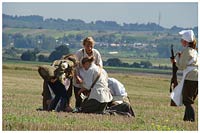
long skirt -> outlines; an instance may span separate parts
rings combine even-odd
[[[184,82],[182,93],[183,99],[183,103],[184,105],[193,104],[195,99],[196,99],[196,98],[198,94],[198,81],[194,81],[186,80]]]
[[[105,109],[106,109],[107,103],[101,103],[95,99],[88,99],[90,100],[86,99],[81,105],[81,112],[86,113],[100,113],[98,114],[104,113]]]

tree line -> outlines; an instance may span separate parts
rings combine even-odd
[[[163,27],[155,23],[150,22],[146,24],[130,23],[124,23],[121,25],[114,21],[106,21],[98,20],[94,22],[86,23],[82,20],[78,19],[68,19],[67,21],[59,18],[57,19],[49,18],[45,19],[41,16],[37,15],[23,16],[15,16],[3,14],[3,28],[7,27],[24,28],[43,29],[47,29],[66,30],[106,30],[125,31],[161,31],[168,30],[168,32],[179,31],[184,28],[174,26],[169,29]],[[196,27],[192,30],[196,30],[197,32],[197,27]]]
[[[35,48],[34,50],[28,50],[22,53],[21,58],[21,60],[27,61],[31,61],[48,62],[52,62],[52,61],[60,59],[63,55],[66,55],[70,53],[70,52],[69,48],[65,45],[61,45],[61,46],[56,47],[54,51],[52,52],[51,52],[49,56],[45,56],[41,54],[38,53],[40,52],[39,50]],[[133,63],[133,64],[124,63],[118,58],[110,58],[105,61],[103,61],[104,66],[108,66],[121,67],[125,67],[142,68],[152,68],[153,66],[151,62],[149,61],[141,61],[140,63],[134,62]],[[38,54],[40,55],[37,55]]]
[[[40,54],[40,49],[39,51],[36,47],[34,50],[28,50],[22,53],[20,58],[22,59],[20,60],[29,61],[33,61],[48,62],[52,62],[52,61],[60,59],[63,55],[66,55],[70,53],[69,48],[65,45],[61,45],[57,47],[56,47],[54,51],[51,52],[49,56],[46,56],[42,54]]]

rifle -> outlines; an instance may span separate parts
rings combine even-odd
[[[172,76],[170,86],[170,94],[174,88],[178,85],[177,77],[177,73],[176,75],[178,68],[176,65],[176,62],[173,62],[172,65]],[[173,44],[171,44],[171,57],[169,58],[174,59],[175,59],[173,48]]]

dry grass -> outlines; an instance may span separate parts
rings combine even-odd
[[[114,73],[116,74],[109,73],[109,77],[114,77],[121,81],[125,86],[130,97],[132,106],[136,114],[135,118],[120,116],[99,115],[91,114],[63,113],[65,112],[58,113],[54,112],[36,111],[36,109],[42,105],[42,98],[41,94],[42,90],[42,80],[36,70],[37,70],[36,65],[14,64],[4,64],[3,73],[3,102],[2,100],[3,107],[3,111],[2,109],[3,116],[2,120],[3,124],[2,126],[3,130],[12,130],[10,131],[19,130],[65,130],[69,131],[80,130],[108,130],[133,131],[154,130],[158,131],[187,130],[198,131],[198,124],[197,120],[193,123],[187,122],[183,122],[182,119],[184,112],[184,107],[169,107],[169,83],[170,77],[156,75],[120,74]],[[196,116],[198,116],[197,109],[198,101],[197,99],[194,106],[195,108]],[[14,69],[17,68],[22,68],[22,65],[24,69]],[[74,104],[74,97],[72,103]]]

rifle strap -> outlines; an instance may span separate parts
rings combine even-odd
[[[97,77],[96,78],[92,84],[90,88],[90,89],[93,88],[97,81],[100,77],[102,70],[101,66],[100,68],[99,66],[99,71]]]

